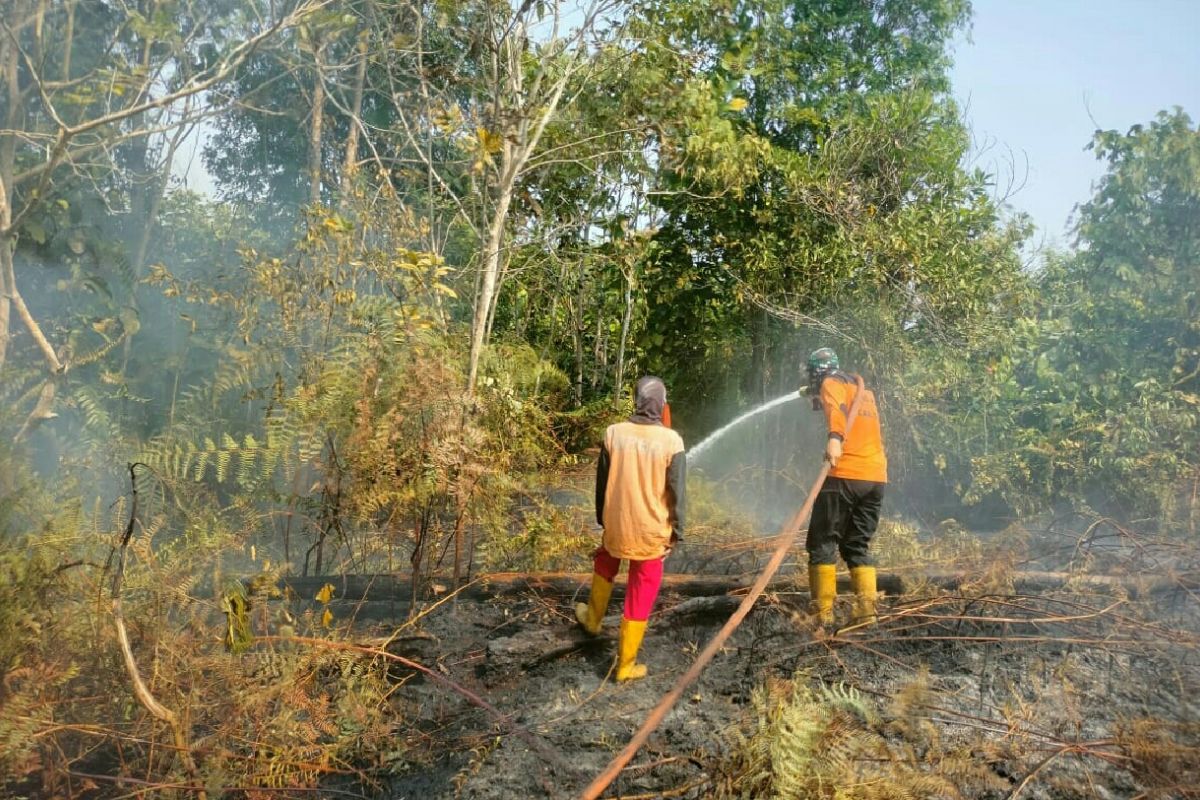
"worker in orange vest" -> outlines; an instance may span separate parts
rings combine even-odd
[[[576,619],[589,634],[598,635],[621,561],[629,560],[629,574],[619,638],[616,678],[619,683],[644,677],[648,670],[636,660],[661,583],[664,559],[675,543],[682,539],[685,511],[686,456],[682,437],[663,423],[667,407],[665,386],[660,378],[646,375],[637,382],[635,393],[635,412],[629,420],[608,426],[599,456],[595,490],[596,520],[603,527],[602,544],[594,553],[594,565],[589,602],[576,605]]]
[[[833,605],[836,594],[836,560],[839,553],[848,566],[856,597],[852,619],[855,625],[876,621],[876,569],[869,550],[871,540],[876,531],[887,478],[887,459],[882,440],[880,420],[874,394],[866,388],[850,433],[846,432],[848,411],[858,391],[856,377],[840,370],[838,357],[832,349],[825,347],[812,352],[807,361],[807,394],[812,398],[813,408],[824,412],[827,429],[825,455],[831,467],[814,504],[806,542],[809,559],[809,580],[814,614],[821,625],[834,623]]]

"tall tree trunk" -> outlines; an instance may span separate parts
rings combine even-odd
[[[495,289],[492,296],[485,328],[485,342],[490,341],[494,325],[498,305],[501,292],[509,264],[506,253],[499,258],[499,272]]]
[[[162,198],[168,185],[174,153],[187,129],[181,125],[170,137],[163,136],[167,141],[165,160],[156,174],[149,163],[150,151],[149,137],[138,137],[133,143],[131,205],[132,212],[142,214],[142,225],[133,253],[130,265],[135,284],[130,289],[129,305],[137,309],[136,289],[147,255],[149,244]],[[125,329],[120,374],[125,377],[132,347],[132,331]],[[151,42],[144,42],[142,46],[141,68],[145,71],[150,70],[151,56]],[[147,18],[153,17],[154,3],[150,7],[142,6],[139,11]],[[143,114],[133,117],[135,125],[141,127]],[[128,403],[122,402],[123,409]]]
[[[341,179],[340,195],[343,206],[352,191],[353,177],[357,167],[360,131],[359,126],[367,72],[369,39],[365,28],[359,35],[356,71],[350,109],[349,131],[347,135]]]
[[[10,336],[11,298],[11,283],[13,272],[11,242],[8,238],[0,237],[0,369],[5,365]],[[0,211],[0,227],[4,226],[10,221],[4,218],[9,215],[7,203],[0,202],[3,207]],[[6,190],[0,185],[0,193]]]
[[[623,312],[615,373],[615,382],[613,394],[614,403],[619,403],[623,395],[626,356],[628,337],[631,325],[633,305],[633,279],[632,274],[622,272],[625,278],[624,299],[624,308]]]
[[[590,386],[594,393],[598,389],[607,369],[607,350],[608,344],[604,329],[604,316],[602,312],[602,308],[598,303],[597,314],[597,321],[593,351],[593,360],[590,379]]]
[[[75,13],[77,0],[69,0],[66,4],[66,26],[64,34],[64,50],[61,63],[60,80],[64,82],[70,80],[75,21]]]
[[[0,131],[0,368],[6,363],[10,333],[12,295],[15,289],[14,282],[12,220],[12,199],[16,144],[14,133],[18,128],[18,120],[22,105],[18,75],[18,53],[9,36],[0,36],[0,70],[4,71],[0,79],[4,88],[7,110],[4,131]]]
[[[769,369],[768,364],[767,353],[769,338],[769,315],[765,310],[750,322],[752,359],[751,372],[748,383],[749,395],[756,398],[758,402],[766,402],[768,390],[767,386]]]
[[[548,325],[545,340],[539,354],[539,362],[544,362],[548,359],[550,350],[553,344],[556,331],[557,318],[559,297],[557,291],[552,298],[548,320]],[[539,397],[542,378],[542,370],[538,369],[536,381],[535,379],[534,395]]]
[[[497,203],[489,226],[482,267],[482,273],[472,328],[472,338],[470,350],[467,393],[472,396],[475,392],[479,361],[486,342],[487,323],[497,285],[508,212],[512,199],[516,168],[510,155],[505,160],[505,168],[497,198]],[[512,146],[506,143],[504,147],[507,156]]]
[[[583,312],[584,304],[584,281],[580,275],[576,295],[571,304],[572,324],[572,332],[574,348],[575,371],[573,391],[575,407],[581,407],[583,403],[584,357],[584,316]]]
[[[497,191],[496,202],[488,228],[480,285],[476,300],[468,372],[467,395],[474,396],[480,358],[488,337],[488,321],[492,313],[503,261],[502,250],[508,215],[517,182],[529,159],[536,150],[547,125],[557,110],[571,73],[569,69],[557,77],[543,103],[534,107],[526,96],[524,80],[525,70],[522,59],[527,50],[527,41],[522,26],[502,26],[511,29],[501,44],[502,53],[497,53],[506,64],[504,77],[500,78],[500,61],[496,61],[495,106],[497,121],[507,113],[520,117],[520,121],[509,131],[500,131],[503,138],[500,178]],[[539,95],[540,76],[529,91],[533,97]]]
[[[315,73],[314,78],[308,161],[309,193],[309,203],[315,206],[321,203],[321,178],[322,138],[324,118],[325,93],[323,81],[323,43],[317,42],[314,46],[314,63]]]
[[[130,204],[131,216],[135,218],[140,214],[144,221],[148,216],[152,202],[153,186],[157,182],[149,163],[150,153],[150,136],[141,136],[132,141],[129,148],[130,154],[128,170],[130,177]],[[136,36],[134,36],[141,52],[138,65],[143,72],[149,72],[151,59],[151,42]],[[153,2],[143,2],[138,3],[137,11],[144,19],[152,18],[154,11]],[[136,128],[142,128],[148,115],[144,113],[131,117],[131,124]],[[142,238],[148,240],[143,227],[142,235],[134,247],[140,247]],[[141,264],[133,263],[133,274],[136,275]],[[136,249],[134,258],[136,262]]]
[[[154,184],[151,188],[142,228],[131,264],[131,270],[135,280],[140,282],[147,259],[149,243],[156,225],[158,215],[169,184],[175,155],[188,129],[181,125],[168,140],[165,156]],[[124,337],[121,375],[125,376],[132,349],[132,341],[136,331],[124,330]],[[130,295],[130,305],[137,310],[136,285]]]

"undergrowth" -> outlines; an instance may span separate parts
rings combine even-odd
[[[756,689],[752,696],[751,715],[745,727],[733,734],[727,756],[719,766],[713,789],[717,798],[770,798],[774,800],[874,800],[878,798],[915,798],[976,797],[1008,785],[991,770],[987,756],[981,757],[979,742],[946,739],[921,710],[928,701],[927,677],[921,674],[882,705],[848,685],[817,682],[803,672],[790,680],[774,680]]]

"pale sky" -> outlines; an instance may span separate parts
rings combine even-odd
[[[1025,184],[1008,202],[1014,209],[1029,213],[1039,228],[1035,240],[1068,245],[1067,221],[1075,205],[1090,198],[1093,183],[1104,171],[1092,152],[1084,150],[1096,128],[1125,131],[1135,124],[1149,122],[1158,111],[1180,105],[1196,123],[1200,118],[1200,0],[975,0],[972,31],[955,42],[954,95],[964,107],[980,152],[977,164],[990,172],[998,172],[1002,189],[1009,182],[1009,151],[1016,160],[1017,180]]]

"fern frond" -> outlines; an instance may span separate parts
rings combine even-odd
[[[865,724],[870,725],[874,723],[876,715],[873,705],[869,703],[857,689],[844,683],[821,686],[820,699],[825,703],[837,708],[844,709],[854,714]]]

